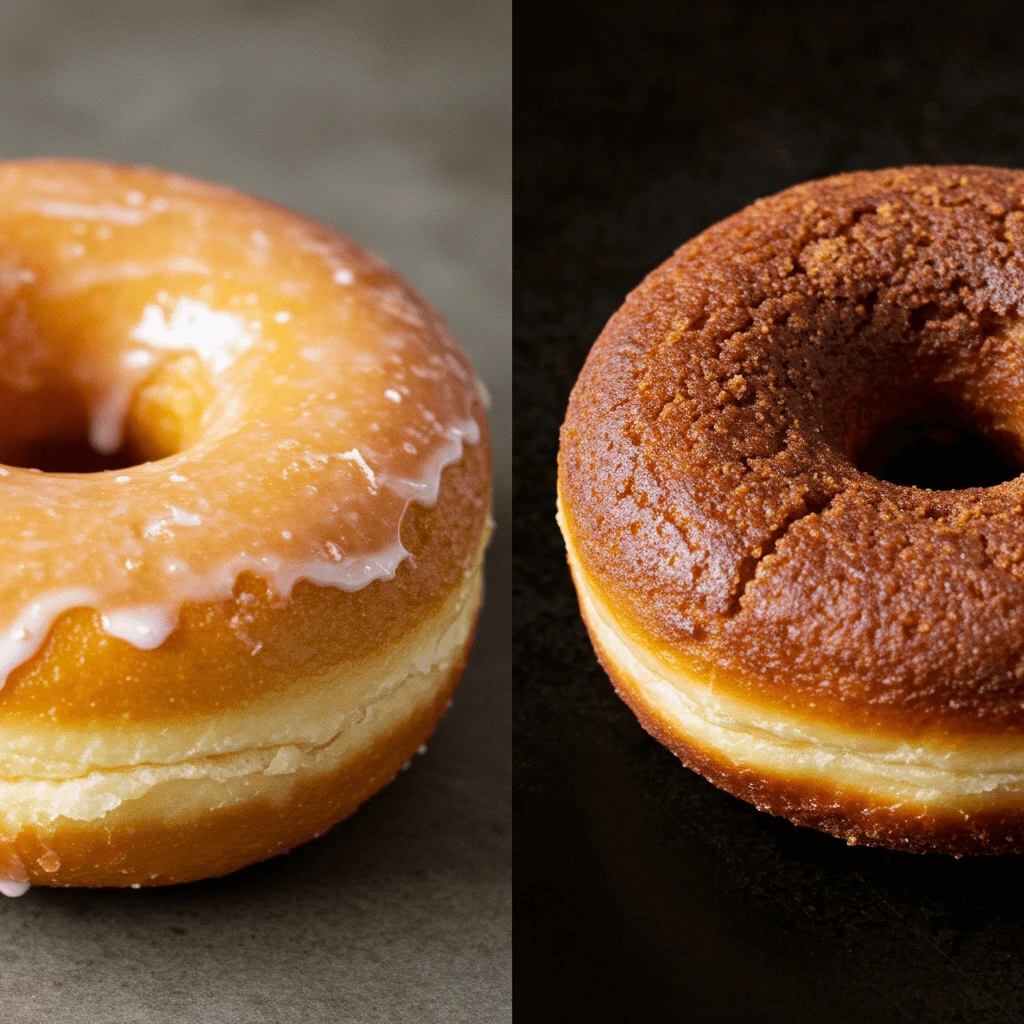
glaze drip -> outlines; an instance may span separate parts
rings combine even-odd
[[[61,441],[82,430],[95,450],[111,454],[129,445],[149,460],[122,470],[91,473],[42,473],[18,466],[3,467],[0,488],[6,527],[0,543],[0,682],[38,651],[57,616],[76,606],[96,609],[105,632],[146,650],[158,646],[172,633],[182,604],[230,598],[239,572],[252,571],[285,598],[299,579],[352,591],[393,576],[407,554],[398,533],[407,504],[436,502],[442,470],[480,440],[481,388],[435,312],[374,257],[320,225],[230,191],[164,173],[81,164],[70,181],[41,162],[0,168],[0,367],[0,430],[21,444]]]
[[[32,885],[28,881],[0,878],[0,894],[6,897],[16,898],[21,896],[28,892]]]

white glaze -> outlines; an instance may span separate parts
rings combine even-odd
[[[104,631],[143,649],[156,648],[173,632],[182,603],[228,599],[241,572],[253,572],[286,598],[299,579],[351,591],[393,576],[407,555],[398,534],[408,502],[436,503],[442,470],[481,438],[473,407],[481,387],[437,317],[375,259],[346,241],[271,208],[237,212],[232,194],[169,176],[153,175],[169,196],[111,191],[103,175],[76,183],[65,197],[45,175],[27,183],[8,169],[0,188],[0,227],[7,193],[23,193],[13,208],[43,217],[60,237],[40,275],[11,241],[0,271],[0,304],[14,302],[0,351],[0,370],[28,389],[54,364],[78,381],[88,402],[90,443],[102,453],[118,450],[137,389],[171,353],[194,353],[206,368],[217,395],[201,439],[188,451],[117,474],[41,474],[21,469],[0,469],[5,507],[22,526],[18,536],[1,536],[0,613],[0,680],[38,651],[55,619],[71,607],[95,608]],[[36,288],[40,302],[107,311],[114,288],[130,289],[103,336],[83,333],[54,346],[21,299]],[[122,246],[109,260],[86,252],[76,241],[91,234]],[[136,236],[145,253],[124,259]]]
[[[213,310],[204,302],[182,297],[173,308],[169,320],[160,305],[150,304],[144,308],[142,319],[131,332],[131,338],[155,347],[176,351],[193,350],[208,364],[214,373],[221,373],[233,364],[236,358],[254,343],[241,318],[226,312]]]
[[[161,645],[174,630],[176,623],[176,615],[172,609],[163,605],[138,606],[132,608],[108,611],[101,615],[101,626],[107,634],[125,640],[140,649],[151,650]]]
[[[41,200],[29,208],[47,217],[81,221],[102,221],[115,224],[132,226],[140,224],[147,218],[147,214],[137,209],[126,208],[110,203],[97,205],[59,200]]]
[[[375,491],[377,487],[377,480],[376,475],[357,448],[347,452],[341,453],[340,458],[354,462],[359,467],[366,477],[371,491]]]
[[[30,882],[26,881],[0,878],[0,893],[7,897],[19,897],[28,892],[31,887]]]
[[[11,670],[35,654],[42,644],[53,622],[60,614],[75,607],[88,606],[97,599],[95,592],[87,588],[67,588],[45,592],[25,607],[9,626],[0,633],[0,678],[6,679]]]

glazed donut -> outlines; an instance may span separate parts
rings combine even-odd
[[[1024,172],[976,167],[913,167],[848,174],[800,185],[750,206],[689,241],[633,291],[594,344],[571,396],[559,447],[559,517],[584,618],[600,659],[620,694],[650,733],[715,784],[765,810],[857,843],[956,854],[1024,850],[1024,476],[966,489],[937,490],[879,479],[865,468],[865,454],[888,429],[939,416],[984,435],[1017,469],[1024,461]]]
[[[438,315],[389,269],[350,240],[295,213],[228,189],[148,168],[44,160],[0,165],[0,464],[0,874],[5,892],[33,886],[147,886],[221,875],[319,836],[382,786],[415,753],[446,709],[467,655],[481,598],[481,561],[489,530],[490,454],[481,388]]]

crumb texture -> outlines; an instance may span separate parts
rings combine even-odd
[[[858,728],[917,732],[1015,733],[1024,726],[1024,478],[985,488],[937,491],[886,483],[857,468],[871,438],[892,423],[935,414],[956,416],[1020,460],[1024,432],[1024,172],[976,167],[913,167],[842,175],[798,186],[754,204],[689,241],[633,291],[597,340],[572,394],[561,438],[559,478],[566,526],[587,577],[630,629],[663,656],[713,674],[716,683],[781,710],[804,711]]]

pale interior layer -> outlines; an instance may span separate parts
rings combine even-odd
[[[297,700],[288,695],[195,724],[185,723],[155,731],[139,727],[126,734],[119,728],[62,730],[60,734],[0,735],[5,765],[0,782],[0,830],[9,834],[28,824],[43,825],[61,816],[78,821],[99,819],[122,803],[139,799],[171,782],[188,780],[188,787],[171,786],[172,804],[182,813],[196,813],[230,802],[265,777],[327,772],[387,734],[434,696],[469,643],[482,591],[482,571],[477,563],[444,608],[398,649],[354,668],[349,662],[311,683]],[[27,753],[41,742],[75,758],[59,761]],[[20,754],[9,750],[13,745],[24,748]]]
[[[559,517],[582,610],[597,646],[654,714],[689,743],[720,760],[762,776],[806,781],[844,792],[854,791],[880,803],[912,805],[922,809],[955,803],[957,810],[1024,802],[1024,739],[946,738],[943,745],[844,729],[784,715],[783,711],[715,692],[715,685],[674,669],[625,635],[587,580],[560,510]]]
[[[247,750],[235,754],[202,758],[162,765],[140,765],[119,770],[96,770],[81,778],[62,781],[26,779],[0,783],[0,836],[14,836],[25,827],[45,827],[58,820],[95,821],[131,802],[133,818],[169,822],[179,818],[190,819],[227,806],[268,798],[288,799],[295,783],[306,777],[330,774],[390,733],[432,701],[449,680],[450,670],[461,653],[461,645],[424,672],[418,670],[381,692],[366,706],[350,711],[346,729],[320,746],[299,743]]]

